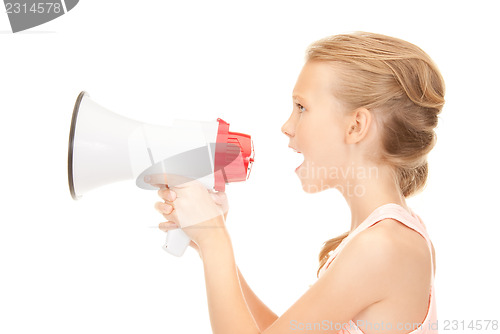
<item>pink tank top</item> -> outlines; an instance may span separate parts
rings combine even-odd
[[[384,219],[391,218],[400,222],[419,233],[427,242],[431,256],[431,264],[432,262],[432,248],[426,228],[420,217],[411,210],[409,212],[399,205],[394,203],[390,203],[381,206],[376,209],[357,227],[348,235],[332,253],[327,261],[319,273],[319,278],[326,271],[336,256],[354,236]],[[434,334],[438,333],[437,314],[434,289],[434,269],[432,264],[431,283],[429,295],[429,302],[426,316],[420,327],[416,328],[411,326],[411,324],[400,324],[402,329],[408,329],[407,334]],[[336,334],[364,334],[362,330],[351,320]],[[393,324],[393,326],[399,326],[399,324]]]

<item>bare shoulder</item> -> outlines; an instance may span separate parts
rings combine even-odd
[[[358,236],[361,236],[364,242],[369,243],[376,243],[383,247],[388,251],[398,254],[394,259],[403,259],[405,262],[412,261],[413,265],[418,264],[414,262],[428,263],[430,259],[429,248],[426,241],[419,233],[400,222],[394,219],[389,218],[381,221],[369,228],[361,232]],[[432,252],[434,256],[434,248],[431,242]]]
[[[334,291],[335,287],[345,292],[350,301],[358,301],[350,311],[350,319],[356,322],[360,320],[366,323],[375,323],[381,319],[385,319],[395,325],[399,322],[408,323],[417,323],[422,321],[426,315],[429,299],[429,288],[431,281],[431,272],[429,247],[425,239],[417,232],[403,224],[393,219],[385,219],[354,236],[337,256],[323,276],[319,280],[323,279],[322,291]]]
[[[392,284],[388,289],[395,290],[394,282],[414,281],[415,275],[419,277],[425,276],[430,270],[430,255],[428,246],[426,241],[420,234],[394,219],[385,219],[356,235],[346,246],[344,252],[349,248],[353,258],[357,254],[359,261],[376,263],[377,266],[385,271],[386,275],[379,275],[380,279],[385,279]]]
[[[404,241],[402,234],[392,222],[386,222],[382,221],[372,227],[361,232],[352,238],[338,255],[332,265],[339,271],[350,273],[356,272],[367,278],[366,284],[361,288],[362,293],[366,295],[371,295],[371,302],[378,302],[384,300],[401,291],[396,285],[406,280],[415,273],[414,260],[418,256],[411,250],[414,246],[415,239]]]
[[[395,241],[399,238],[394,234],[395,230],[390,219],[386,219],[371,227],[366,229],[358,234],[346,245],[346,249],[349,248],[356,251],[359,254],[365,254],[367,257],[370,253],[374,256],[383,255],[385,259],[395,260],[398,256],[399,250],[398,243]]]
[[[343,253],[351,254],[358,257],[358,260],[370,262],[375,261],[379,266],[383,266],[385,270],[397,269],[403,261],[407,258],[405,253],[409,250],[404,247],[405,242],[402,242],[402,233],[397,223],[391,219],[384,219],[375,225],[362,231],[357,235],[347,244]],[[410,245],[409,241],[407,244]]]

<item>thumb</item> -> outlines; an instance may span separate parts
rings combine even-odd
[[[224,212],[227,211],[228,207],[228,201],[226,193],[221,191],[218,192],[210,191],[210,194],[212,198],[217,205],[221,206]]]
[[[211,195],[215,202],[219,205],[225,204],[224,203],[226,200],[227,202],[227,197],[225,193],[226,192],[211,192]]]

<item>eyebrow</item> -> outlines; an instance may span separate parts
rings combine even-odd
[[[304,100],[306,99],[301,96],[297,94],[293,94],[292,97],[294,99]]]

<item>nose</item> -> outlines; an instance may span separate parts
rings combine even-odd
[[[290,119],[286,121],[281,128],[281,132],[286,135],[290,137],[292,137],[294,136],[294,132],[292,127],[291,124]]]

